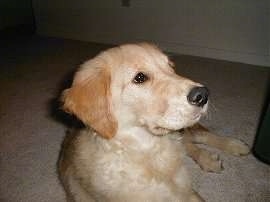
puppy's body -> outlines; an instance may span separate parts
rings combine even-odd
[[[221,162],[217,156],[197,147],[198,143],[207,144],[237,155],[246,154],[248,149],[242,142],[232,139],[215,136],[199,125],[194,125],[207,110],[208,91],[202,85],[175,74],[170,61],[162,52],[155,47],[148,44],[125,45],[103,52],[93,59],[85,63],[76,74],[71,88],[66,90],[63,95],[64,109],[69,112],[74,114],[85,123],[86,128],[78,131],[71,131],[64,142],[62,152],[59,162],[59,172],[69,200],[82,202],[93,201],[115,201],[119,202],[130,201],[163,201],[188,202],[203,201],[201,197],[193,191],[188,175],[183,164],[181,157],[186,151],[204,170],[218,172],[222,169]],[[183,135],[176,131],[183,129]]]
[[[60,162],[60,172],[66,188],[73,196],[76,201],[90,201],[90,197],[94,201],[192,201],[196,201],[196,195],[192,190],[191,185],[181,159],[182,149],[180,141],[172,141],[168,136],[156,137],[150,134],[149,135],[153,144],[146,149],[128,139],[122,141],[116,138],[108,141],[96,134],[91,129],[87,129],[74,134],[70,134],[71,138],[65,143],[63,157]]]

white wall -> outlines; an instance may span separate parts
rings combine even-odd
[[[186,0],[130,0],[130,7],[121,7],[121,0],[33,0],[34,8],[37,24],[38,33],[43,35],[56,36],[89,41],[115,44],[133,41],[152,41],[158,44],[164,49],[182,54],[186,54],[247,63],[270,66],[270,27],[269,0]]]

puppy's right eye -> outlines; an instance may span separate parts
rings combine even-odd
[[[139,84],[143,83],[149,79],[148,76],[141,72],[137,73],[133,80],[133,83],[138,84]]]

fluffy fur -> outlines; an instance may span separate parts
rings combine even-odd
[[[202,107],[191,105],[187,100],[187,95],[193,87],[202,85],[174,73],[173,64],[156,46],[145,43],[124,45],[110,49],[101,53],[94,58],[84,63],[75,75],[72,86],[64,92],[62,98],[64,110],[77,116],[87,127],[81,130],[72,130],[65,140],[59,162],[59,173],[69,201],[78,201],[82,202],[95,201],[127,202],[138,201],[159,201],[192,202],[204,200],[192,189],[188,175],[181,159],[185,152],[200,165],[203,170],[219,172],[222,166],[218,156],[200,148],[196,144],[200,143],[209,145],[236,155],[248,154],[249,148],[238,140],[213,135],[206,129],[196,123],[207,110],[207,103]],[[141,84],[133,81],[139,71],[147,75],[147,80]]]

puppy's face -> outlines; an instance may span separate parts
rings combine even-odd
[[[132,124],[145,127],[154,134],[158,135],[162,135],[172,130],[178,130],[192,125],[200,119],[201,115],[205,113],[207,109],[207,100],[201,100],[204,104],[194,104],[187,98],[195,87],[201,87],[201,85],[174,73],[173,64],[168,57],[155,47],[148,44],[139,44],[137,45],[127,45],[120,47],[123,53],[121,62],[112,74],[112,96],[117,118],[123,124],[123,128],[130,120]],[[198,99],[202,96],[209,96],[200,94]]]
[[[157,48],[148,44],[130,44],[107,50],[84,64],[75,76],[72,87],[64,92],[63,100],[65,109],[77,116],[88,125],[92,127],[105,137],[110,138],[118,131],[124,128],[128,128],[133,126],[144,127],[155,135],[162,135],[172,130],[178,130],[192,125],[198,121],[202,114],[206,112],[207,106],[208,91],[199,84],[178,75],[174,73],[172,61]]]

